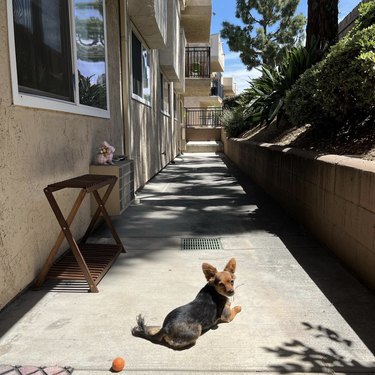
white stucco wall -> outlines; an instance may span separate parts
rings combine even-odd
[[[178,128],[179,124],[173,119],[173,83],[171,83],[171,100],[170,117],[161,113],[161,97],[159,57],[159,52],[153,49],[151,55],[152,89],[152,97],[150,106],[144,104],[134,99],[130,99],[130,113],[129,136],[130,140],[129,151],[129,157],[134,160],[135,166],[135,189],[142,187],[145,183],[169,163],[179,152],[178,148],[179,140]]]

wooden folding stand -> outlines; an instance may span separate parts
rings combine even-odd
[[[55,215],[62,229],[35,283],[35,288],[39,288],[44,282],[47,279],[80,280],[86,280],[91,292],[98,292],[97,285],[111,266],[118,256],[120,252],[126,252],[120,239],[105,208],[105,204],[117,180],[117,176],[111,176],[88,174],[49,185],[43,190]],[[83,200],[87,193],[92,193],[98,205],[98,207],[82,239],[78,245],[71,232],[70,227],[74,219]],[[86,241],[93,230],[101,213],[116,243],[115,245],[105,244],[86,244]],[[53,195],[53,192],[67,188],[77,188],[81,189],[75,202],[71,210],[66,219],[64,217]],[[63,256],[54,263],[56,255],[65,237],[70,247],[70,251],[66,252]],[[102,198],[99,196],[98,189],[109,185]]]

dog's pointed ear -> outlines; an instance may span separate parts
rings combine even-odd
[[[205,276],[207,280],[207,281],[211,281],[215,276],[217,272],[218,272],[216,268],[211,265],[207,263],[203,263],[202,265],[202,269]]]
[[[224,271],[227,271],[233,274],[235,273],[236,267],[236,262],[235,258],[231,258],[233,259],[230,259],[226,266],[225,265]]]

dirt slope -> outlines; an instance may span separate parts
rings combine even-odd
[[[288,124],[281,124],[277,126],[273,123],[267,127],[258,127],[242,134],[241,138],[258,142],[271,143],[304,149],[318,152],[320,154],[336,154],[356,157],[368,160],[375,160],[375,125],[372,123],[367,123],[359,126],[337,130],[331,129],[317,130],[308,125],[298,128],[292,127]]]

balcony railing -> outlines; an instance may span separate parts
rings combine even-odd
[[[186,127],[221,127],[221,120],[222,108],[214,108],[210,109],[202,108],[186,108],[185,111]]]
[[[206,47],[186,47],[185,72],[185,77],[190,78],[210,78],[210,46]]]

